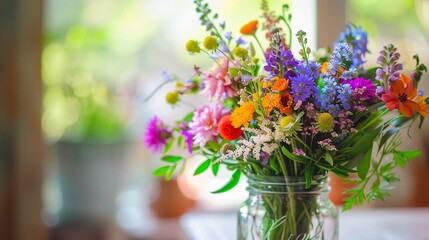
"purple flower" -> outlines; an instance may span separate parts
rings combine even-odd
[[[343,81],[343,83],[351,84],[350,85],[353,91],[353,95],[356,101],[357,100],[371,100],[375,98],[376,96],[375,87],[376,87],[374,83],[370,80],[362,78],[354,78],[356,79]]]
[[[241,37],[239,37],[236,41],[237,45],[245,45],[247,42]]]
[[[144,140],[147,147],[152,149],[153,152],[160,152],[162,148],[166,145],[166,142],[171,136],[172,131],[168,129],[165,127],[163,122],[156,116],[154,116],[149,122],[146,129],[146,133],[144,135]]]
[[[224,36],[227,40],[231,40],[232,38],[232,32],[229,31],[225,33]]]
[[[261,151],[260,155],[262,159],[262,162],[261,162],[263,166],[266,166],[268,164],[270,156],[266,152],[262,151]]]
[[[265,71],[269,72],[269,76],[265,79],[269,80],[273,77],[277,76],[289,79],[291,77],[297,76],[293,70],[298,65],[298,61],[294,57],[291,51],[285,48],[281,43],[280,37],[277,32],[273,38],[271,45],[271,50],[266,56],[266,63],[267,63],[264,67]],[[280,71],[283,70],[283,76],[280,76]]]
[[[393,82],[397,81],[400,76],[399,70],[400,72],[403,68],[402,64],[397,62],[401,55],[397,52],[397,48],[390,44],[389,44],[380,51],[380,55],[377,59],[377,63],[382,67],[376,70],[376,79],[383,82],[386,91],[388,86],[388,81]]]
[[[289,80],[291,80],[292,95],[294,99],[294,103],[300,101],[305,102],[311,95],[315,86],[314,82],[312,79],[302,75],[297,75],[299,76],[293,77]]]
[[[193,135],[187,131],[185,130],[181,130],[181,135],[185,137],[185,141],[187,145],[187,149],[190,154],[192,153],[193,139]]]

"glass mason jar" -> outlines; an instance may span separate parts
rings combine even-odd
[[[328,178],[324,176],[315,176],[310,186],[306,189],[306,182],[304,177],[264,176],[255,176],[253,175],[248,177],[248,188],[249,196],[247,200],[242,204],[238,213],[238,219],[237,240],[257,239],[282,240],[302,240],[313,239],[334,240],[338,239],[338,211],[336,207],[330,200],[328,195],[330,190],[328,183]]]

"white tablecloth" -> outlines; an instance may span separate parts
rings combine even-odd
[[[339,240],[345,240],[429,240],[429,208],[401,208],[399,209],[362,209],[354,210],[340,214],[340,223]],[[190,213],[181,218],[181,224],[191,240],[231,240],[236,239],[236,217],[234,213]]]

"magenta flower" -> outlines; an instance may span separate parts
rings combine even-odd
[[[156,116],[154,116],[149,122],[146,129],[146,133],[144,135],[144,140],[147,147],[152,149],[153,152],[160,152],[162,148],[166,145],[167,141],[172,135],[172,131],[168,129],[165,127],[163,122]]]
[[[352,80],[347,80],[342,83],[346,84],[350,84],[351,87],[353,91],[352,95],[358,100],[371,100],[375,98],[376,96],[376,87],[374,83],[370,80],[362,78],[356,78]]]
[[[214,106],[208,106],[206,105],[197,110],[194,114],[192,121],[189,125],[190,128],[189,133],[195,136],[193,137],[194,141],[194,144],[203,147],[208,141],[212,140],[216,140],[218,135],[218,124],[221,118],[225,115],[229,113],[229,110],[225,110],[222,105],[218,103]]]
[[[183,130],[180,131],[181,135],[185,137],[185,141],[187,145],[187,149],[190,154],[192,153],[193,140],[193,136],[189,131]]]
[[[237,92],[232,88],[233,79],[230,77],[228,72],[230,67],[234,66],[231,61],[222,58],[219,62],[221,66],[215,64],[213,68],[202,73],[204,80],[203,79],[204,88],[201,92],[202,95],[208,97],[209,100],[214,99],[219,102],[224,96],[228,97],[237,96]]]

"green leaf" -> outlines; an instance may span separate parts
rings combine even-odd
[[[180,147],[182,147],[184,141],[184,137],[183,136],[179,136],[177,140],[177,145]]]
[[[363,158],[359,163],[357,166],[358,176],[363,180],[365,179],[369,170],[371,162],[372,151],[373,147],[371,145],[370,149],[368,149]]]
[[[168,170],[169,170],[170,166],[163,166],[161,167],[160,167],[153,172],[153,175],[156,176],[164,176]]]
[[[313,177],[313,174],[312,165],[308,165],[305,167],[304,174],[305,174],[306,186],[304,186],[308,189],[311,185]]]
[[[169,141],[166,145],[166,147],[164,149],[163,154],[167,154],[171,149],[173,145],[174,142],[173,141]]]
[[[291,160],[302,163],[307,164],[309,164],[310,161],[312,161],[312,159],[304,156],[297,156],[292,154],[287,148],[283,147],[282,146],[282,151],[285,156]]]
[[[177,165],[175,164],[171,166],[170,167],[168,171],[165,176],[166,181],[167,180],[170,180],[172,177],[177,167]]]
[[[209,141],[208,144],[214,152],[220,151],[219,150],[221,146],[220,144],[214,141]]]
[[[232,175],[232,176],[228,183],[227,182],[224,186],[217,190],[211,193],[222,193],[230,190],[237,185],[240,179],[241,175],[241,171],[237,169]]]
[[[182,175],[184,172],[186,168],[187,162],[188,161],[184,160],[179,172],[179,175]]]
[[[216,176],[217,176],[217,175],[219,171],[220,164],[218,163],[216,164],[212,164],[211,166],[213,167],[211,167],[213,175]]]
[[[280,173],[280,169],[279,164],[276,160],[276,158],[270,158],[269,160],[269,164],[274,170],[276,174]]]
[[[162,159],[160,160],[171,163],[175,163],[183,159],[183,157],[182,156],[178,156],[169,155],[162,157]]]
[[[418,150],[407,150],[409,151],[404,151],[402,152],[404,156],[408,161],[413,159],[419,156],[421,156],[421,152]]]
[[[395,163],[403,168],[404,168],[409,161],[421,155],[421,152],[417,150],[410,150],[408,151],[395,151],[394,154],[394,159]]]
[[[202,173],[207,170],[210,166],[211,162],[211,159],[207,159],[207,160],[200,164],[197,168],[194,173],[194,176],[198,175]]]
[[[332,167],[334,163],[334,162],[332,157],[330,153],[328,152],[326,152],[325,155],[325,159]]]
[[[192,119],[194,115],[194,113],[192,112],[188,114],[183,118],[183,121],[188,122],[190,122]]]

